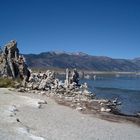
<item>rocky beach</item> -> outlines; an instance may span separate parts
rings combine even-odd
[[[1,87],[0,92],[1,99],[0,97],[0,139],[5,140],[59,140],[57,139],[66,140],[95,140],[103,140],[107,139],[114,140],[140,140],[140,127],[128,121],[118,118],[116,122],[101,119],[98,115],[84,114],[75,109],[72,109],[68,107],[57,104],[51,97],[43,96],[38,94],[20,93],[14,91],[10,91]],[[41,105],[41,107],[38,106]]]

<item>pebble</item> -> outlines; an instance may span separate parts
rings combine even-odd
[[[108,108],[101,107],[100,111],[103,112],[110,112],[111,110],[112,109]]]
[[[77,107],[76,110],[81,111],[84,109],[81,107]]]

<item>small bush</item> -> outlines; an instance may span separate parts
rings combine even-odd
[[[3,88],[14,87],[15,85],[15,81],[13,79],[5,78],[0,78],[0,87]]]

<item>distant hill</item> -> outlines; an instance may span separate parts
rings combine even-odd
[[[35,54],[28,54],[24,55],[26,59],[28,65],[32,68],[54,68],[75,68],[84,70],[88,70],[105,71],[140,71],[140,58],[132,59],[134,60],[122,59],[114,59],[109,57],[99,56],[93,56],[83,53],[80,52],[76,53],[57,52],[43,52],[45,53]]]

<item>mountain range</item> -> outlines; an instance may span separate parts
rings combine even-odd
[[[44,53],[36,54],[24,54],[24,56],[29,67],[34,68],[63,68],[61,69],[70,68],[75,68],[83,70],[87,70],[102,71],[130,71],[128,72],[140,71],[140,56],[139,58],[131,59],[114,59],[109,57],[103,56],[93,56],[80,52],[73,53],[61,52],[42,52]]]

